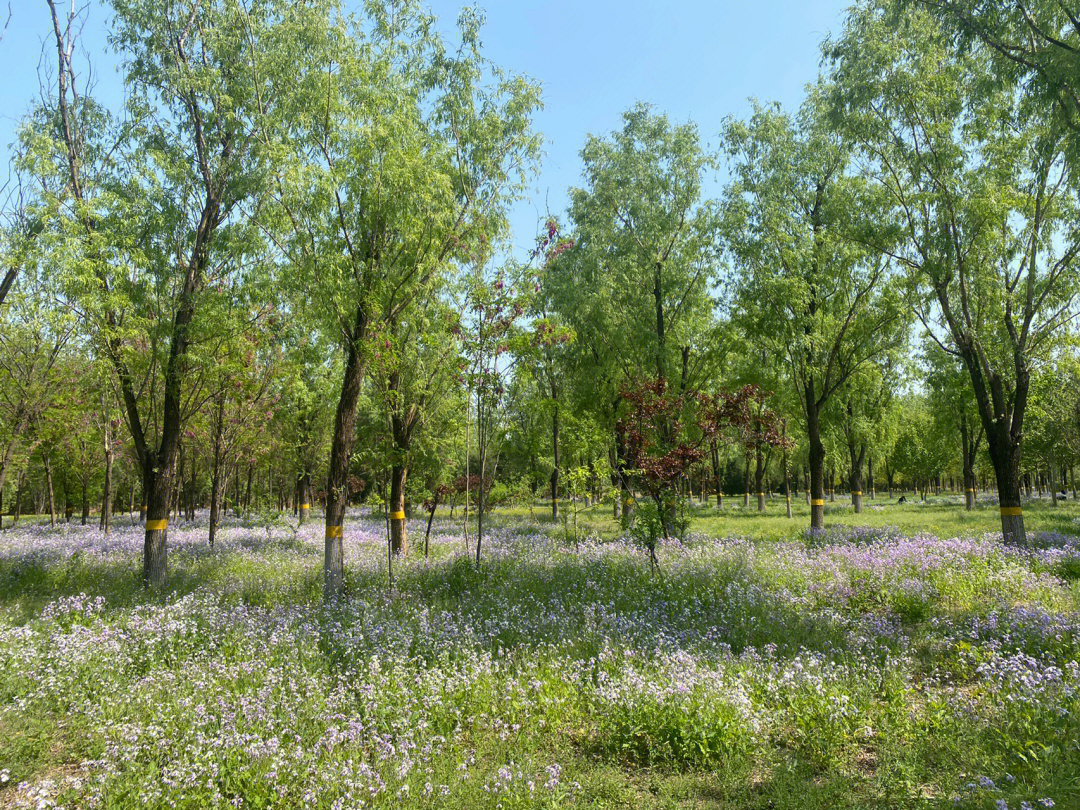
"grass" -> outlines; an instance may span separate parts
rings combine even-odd
[[[855,516],[848,507],[829,507],[827,536],[805,540],[806,504],[788,521],[780,498],[765,516],[736,507],[695,509],[690,539],[661,546],[659,570],[618,533],[604,505],[579,515],[576,545],[537,508],[499,511],[479,570],[470,562],[459,521],[438,517],[430,561],[416,555],[396,563],[394,593],[388,593],[382,521],[351,517],[346,530],[348,599],[322,605],[320,524],[298,528],[286,518],[229,523],[211,551],[202,525],[170,527],[170,585],[162,592],[138,587],[140,530],[123,519],[108,539],[92,528],[21,525],[0,533],[0,806],[136,807],[881,808],[1080,806],[1080,595],[1077,503],[1026,507],[1033,549],[1003,548],[991,506],[966,515],[956,503],[890,505]],[[423,522],[409,523],[414,543],[422,538]]]
[[[979,502],[971,512],[964,511],[959,495],[930,496],[924,504],[908,492],[908,503],[898,505],[899,494],[890,499],[883,496],[864,500],[864,511],[857,515],[844,495],[825,505],[827,525],[895,527],[908,534],[928,533],[943,537],[969,536],[1000,531],[1000,517],[996,503]],[[768,497],[765,513],[757,512],[756,497],[751,497],[750,507],[744,509],[742,496],[725,498],[723,510],[714,506],[692,506],[692,530],[716,537],[737,536],[763,540],[795,539],[809,525],[810,509],[802,497],[792,497],[792,519],[786,517],[783,495]],[[1074,521],[1077,513],[1076,501],[1066,499],[1053,508],[1048,499],[1035,499],[1024,505],[1025,521],[1028,530],[1038,532],[1076,533],[1080,531]],[[604,502],[586,508],[579,506],[578,525],[580,533],[614,538],[621,532],[611,519],[611,502]],[[536,504],[532,509],[518,507],[502,510],[502,516],[550,524],[550,501]],[[572,508],[566,507],[562,518],[572,519]]]

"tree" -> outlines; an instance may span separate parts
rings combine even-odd
[[[63,178],[58,186],[45,181],[46,206],[75,256],[67,282],[83,311],[85,324],[113,367],[142,475],[146,509],[143,578],[148,585],[165,583],[167,519],[173,495],[176,464],[184,422],[192,415],[188,376],[193,348],[198,346],[205,289],[221,274],[236,270],[253,245],[248,213],[258,206],[292,88],[304,75],[306,29],[326,11],[315,4],[298,6],[279,0],[240,3],[235,0],[191,0],[165,5],[147,0],[114,0],[114,42],[124,58],[130,122],[117,128],[108,114],[77,93],[72,25],[62,26],[54,1],[50,0],[58,60],[58,90],[42,112],[61,148],[50,150],[47,140],[36,148],[39,159],[55,156],[53,177]],[[160,428],[153,437],[148,428],[156,421],[140,401],[132,354],[150,329],[163,354],[148,365],[160,389]]]
[[[416,442],[432,429],[444,431],[449,427],[446,406],[458,404],[453,394],[458,374],[459,346],[449,327],[449,312],[437,302],[429,302],[427,307],[414,306],[405,317],[387,321],[383,348],[375,354],[376,375],[385,413],[378,425],[388,425],[390,468],[390,542],[392,554],[408,554],[406,527],[406,486],[407,478],[416,461]]]
[[[645,545],[653,565],[657,565],[656,544],[660,538],[669,539],[672,533],[682,536],[687,522],[680,516],[677,486],[691,467],[702,459],[710,442],[730,430],[774,446],[788,446],[775,415],[761,407],[765,397],[755,386],[747,386],[734,393],[721,393],[709,396],[695,391],[671,391],[667,380],[660,378],[626,385],[622,392],[624,406],[617,425],[626,455],[628,473],[651,501],[650,508],[636,518],[639,524],[633,532]]]
[[[797,391],[808,438],[811,497],[811,527],[824,527],[825,449],[822,437],[822,413],[829,401],[861,367],[902,345],[908,335],[902,295],[889,263],[853,239],[860,221],[877,205],[871,190],[853,173],[851,145],[833,131],[826,119],[822,88],[817,89],[793,119],[776,108],[758,105],[748,122],[730,121],[725,130],[725,143],[732,162],[733,179],[726,194],[726,242],[738,269],[736,300],[757,344],[786,356],[792,387]]]
[[[1065,465],[1074,463],[1076,457],[1069,438],[1075,427],[1074,416],[1078,398],[1077,388],[1068,384],[1077,380],[1077,358],[1071,353],[1062,353],[1033,373],[1029,409],[1029,427],[1025,445],[1025,459],[1036,472],[1044,472],[1053,505],[1057,505],[1058,493],[1067,484]]]
[[[336,14],[310,49],[324,70],[297,111],[292,133],[296,154],[279,181],[276,230],[298,296],[312,301],[328,336],[342,347],[344,367],[333,427],[326,490],[324,593],[330,599],[343,590],[343,527],[358,402],[376,338],[386,322],[401,318],[417,301],[437,289],[458,262],[484,261],[503,226],[504,205],[516,192],[538,152],[539,140],[531,130],[531,117],[540,100],[537,85],[492,66],[481,54],[479,35],[482,18],[472,10],[459,17],[460,48],[450,53],[417,3],[405,1],[391,8],[375,2],[355,27],[364,31],[363,41],[351,33],[354,22]]]
[[[872,447],[877,429],[893,395],[896,384],[894,372],[896,361],[892,356],[884,356],[879,363],[867,364],[850,378],[837,399],[842,411],[838,420],[849,459],[849,489],[854,512],[858,514],[863,511],[864,481],[863,472],[870,460],[869,452]]]
[[[712,351],[715,330],[713,289],[719,278],[718,211],[715,202],[703,199],[703,182],[716,167],[716,157],[701,143],[697,128],[691,123],[677,125],[640,103],[623,114],[624,127],[607,137],[590,136],[581,152],[584,165],[584,187],[571,190],[570,217],[573,245],[558,257],[544,288],[563,324],[576,335],[570,353],[585,396],[597,422],[610,428],[615,438],[611,466],[615,478],[624,489],[624,505],[633,505],[626,488],[623,450],[614,427],[623,385],[646,376],[670,381],[684,391],[693,386]]]
[[[972,510],[976,502],[976,461],[982,442],[984,429],[977,410],[969,375],[957,357],[941,349],[936,342],[928,338],[924,351],[925,372],[931,405],[936,419],[947,424],[959,440],[966,511]]]
[[[992,67],[981,52],[957,52],[948,36],[931,16],[919,10],[900,12],[891,3],[865,3],[854,12],[843,38],[832,46],[838,90],[838,110],[847,130],[860,140],[868,171],[891,199],[890,212],[868,239],[909,273],[918,290],[915,311],[931,336],[938,337],[941,349],[960,358],[968,371],[997,479],[1003,536],[1011,543],[1026,543],[1020,489],[1023,426],[1033,370],[1046,359],[1074,315],[1080,280],[1075,261],[1080,248],[1080,211],[1070,190],[1076,183],[1065,157],[1063,128],[1034,115],[1022,95],[987,82]]]
[[[552,520],[557,521],[559,516],[558,503],[560,468],[560,415],[569,369],[568,345],[573,339],[573,330],[567,326],[557,314],[560,301],[556,298],[567,291],[556,275],[560,272],[559,257],[574,247],[574,240],[560,238],[557,221],[549,219],[533,256],[543,256],[544,263],[530,313],[533,319],[533,336],[526,356],[529,370],[542,388],[551,422],[552,471],[549,479],[552,504]]]
[[[512,353],[515,341],[530,339],[516,334],[519,320],[525,311],[533,275],[527,268],[512,264],[506,268],[498,268],[492,277],[484,272],[485,267],[476,267],[465,283],[465,295],[461,309],[463,314],[453,329],[460,339],[465,360],[467,389],[475,399],[477,454],[478,460],[476,566],[480,566],[486,498],[498,468],[499,455],[506,435],[506,394],[508,379],[522,350]],[[472,477],[467,463],[464,477],[467,510],[469,487]],[[466,445],[466,460],[470,451]]]
[[[335,396],[335,382],[342,374],[333,347],[318,331],[311,330],[310,325],[318,320],[305,308],[283,319],[282,362],[276,394],[280,403],[275,413],[276,434],[282,442],[283,452],[281,459],[287,478],[292,484],[299,526],[308,521],[315,496],[314,482],[319,472],[324,470],[331,428],[331,413],[325,404]]]

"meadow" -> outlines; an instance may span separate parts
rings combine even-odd
[[[383,520],[351,513],[345,526],[346,598],[322,603],[322,523],[297,527],[291,516],[228,522],[211,550],[203,522],[169,526],[170,582],[161,592],[139,587],[143,530],[123,515],[107,538],[95,527],[21,523],[0,533],[0,807],[625,808],[1080,808],[1080,504],[1027,506],[1031,548],[1005,547],[991,505],[966,515],[953,497],[900,506],[879,500],[858,516],[841,502],[828,506],[826,533],[808,536],[805,504],[788,521],[776,499],[764,517],[730,499],[723,510],[697,508],[688,540],[663,544],[655,571],[644,552],[618,533],[604,504],[552,525],[541,506],[497,512],[479,570],[473,567],[458,515],[436,518],[429,561],[422,558],[423,519],[409,521],[412,555],[395,563],[393,591],[388,590]]]

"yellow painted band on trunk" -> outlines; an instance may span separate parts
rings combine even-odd
[[[822,499],[812,499],[810,503],[811,503],[811,506],[824,506],[824,500]]]
[[[973,493],[977,490],[969,488],[965,490],[969,493]]]
[[[854,495],[862,496],[864,492],[860,491],[852,491],[851,494]]]
[[[147,520],[145,524],[146,530],[157,531],[162,531],[167,529],[167,519],[162,519],[160,520]]]
[[[325,537],[328,539],[334,539],[343,537],[343,526],[339,525],[335,526],[327,526],[325,532]]]
[[[393,520],[405,520],[406,516],[404,511],[396,511],[391,513],[390,518]]]
[[[305,510],[309,510],[311,508],[309,503],[301,504],[300,508]]]
[[[1000,507],[1000,511],[1001,515],[1010,516],[1022,516],[1022,507]]]
[[[632,506],[634,502],[633,499],[629,498],[624,501],[624,506]]]
[[[756,494],[759,496],[757,497],[764,497],[766,493],[760,492]]]

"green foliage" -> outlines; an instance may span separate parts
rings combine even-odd
[[[663,500],[659,507],[653,500],[641,500],[635,504],[632,522],[629,529],[630,536],[644,549],[654,554],[661,538],[672,538],[681,539],[686,535],[690,522],[683,503],[672,494]]]

